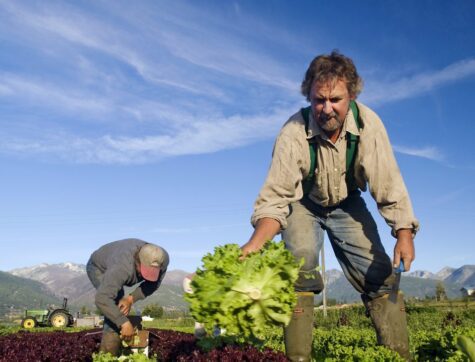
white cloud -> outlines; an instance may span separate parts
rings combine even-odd
[[[206,69],[223,73],[231,77],[284,88],[294,92],[298,87],[297,83],[284,78],[286,69],[269,55],[255,49],[250,49],[245,40],[215,28],[211,29],[205,26],[174,19],[163,14],[152,22],[142,13],[138,19],[129,16],[127,7],[121,9],[121,15],[137,32],[129,32],[112,23],[107,23],[83,13],[77,8],[50,8],[37,11],[33,8],[29,8],[10,3],[4,6],[21,24],[24,33],[43,32],[47,36],[60,38],[74,45],[90,48],[109,55],[130,66],[146,81],[171,87],[195,94],[202,94],[224,99],[224,91],[205,78],[197,77],[196,70],[189,65],[198,66],[202,71]],[[54,38],[48,41],[49,51],[62,48]],[[186,67],[175,64],[177,59],[190,63]],[[45,39],[41,37],[38,42],[44,43]],[[170,23],[173,29],[169,29]]]
[[[0,95],[11,97],[15,96],[22,99],[23,105],[30,104],[42,105],[41,107],[48,105],[56,109],[75,111],[79,110],[88,111],[96,114],[105,112],[113,108],[111,102],[105,99],[100,99],[90,93],[86,93],[77,89],[72,89],[51,84],[44,80],[36,80],[5,73],[1,74],[1,77],[4,84],[0,86]],[[8,91],[1,92],[3,87]]]
[[[273,138],[282,124],[299,106],[298,83],[288,76],[290,68],[282,57],[276,58],[263,40],[273,39],[275,46],[281,37],[286,38],[284,51],[290,49],[291,35],[283,33],[278,26],[262,25],[262,36],[239,24],[228,24],[222,19],[199,8],[183,4],[168,8],[162,4],[145,8],[143,3],[132,7],[124,3],[107,3],[107,19],[100,16],[101,4],[95,9],[98,13],[89,13],[74,5],[54,4],[42,8],[15,2],[0,2],[0,6],[9,15],[8,23],[16,25],[0,29],[8,31],[11,39],[21,39],[23,45],[42,55],[44,63],[59,61],[53,65],[68,69],[66,73],[55,78],[56,72],[38,67],[35,74],[1,73],[0,98],[17,105],[20,111],[26,105],[41,109],[34,116],[22,115],[22,119],[31,122],[31,129],[36,120],[47,117],[50,128],[44,129],[34,138],[23,133],[20,127],[5,130],[0,145],[0,151],[18,153],[22,152],[88,163],[146,163],[177,155],[208,153],[244,146],[260,140]],[[399,101],[475,74],[475,58],[453,63],[442,70],[412,76],[396,81],[375,82],[370,79],[362,99],[376,103]],[[414,148],[395,145],[396,152],[438,161],[444,160],[444,155],[435,147]],[[246,18],[236,3],[229,6],[239,17]],[[283,92],[288,103],[279,107],[275,106]],[[85,118],[91,128],[86,129],[80,124]],[[235,96],[249,96],[243,102]],[[65,113],[72,125],[65,125]],[[100,122],[102,127],[93,127]]]
[[[299,84],[295,81],[287,79],[283,76],[287,71],[284,66],[276,62],[269,56],[264,53],[257,52],[255,49],[250,49],[238,38],[230,38],[229,35],[224,36],[217,33],[208,32],[203,30],[201,37],[206,38],[206,42],[197,42],[195,37],[190,35],[181,34],[174,32],[162,32],[163,39],[162,43],[176,56],[198,66],[223,73],[234,78],[246,79],[255,82],[283,88],[293,93],[298,93]]]
[[[14,93],[12,89],[8,85],[4,84],[0,84],[0,96],[12,95]]]
[[[156,161],[171,156],[208,153],[243,146],[262,139],[274,138],[283,121],[289,114],[289,109],[281,108],[268,113],[246,117],[242,116],[236,116],[211,119],[197,119],[187,120],[187,124],[172,130],[172,134],[164,134],[140,137],[120,137],[107,135],[96,138],[85,138],[63,133],[59,134],[53,133],[45,136],[40,140],[38,135],[34,140],[21,139],[5,135],[0,142],[0,147],[4,152],[25,153],[32,153],[40,155],[49,155],[60,159],[71,160],[80,163],[101,163],[138,164]]]
[[[438,147],[430,146],[420,148],[410,147],[397,145],[393,145],[393,149],[397,152],[403,154],[424,158],[436,161],[443,161],[445,158],[443,154],[436,148]]]
[[[398,80],[388,80],[384,82],[379,82],[376,80],[369,80],[361,97],[365,102],[374,103],[387,103],[405,99],[428,92],[436,88],[461,80],[468,77],[475,76],[475,59],[472,58],[456,62],[438,71],[429,72],[415,75]]]

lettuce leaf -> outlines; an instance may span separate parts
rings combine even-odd
[[[263,337],[265,328],[270,325],[287,325],[290,321],[296,302],[296,296],[294,290],[294,284],[298,277],[299,270],[304,260],[297,262],[291,253],[285,249],[285,243],[268,241],[260,251],[250,254],[240,261],[241,249],[237,244],[232,244],[216,247],[214,253],[205,255],[202,260],[203,266],[197,270],[191,284],[193,292],[185,295],[185,299],[190,303],[190,310],[193,317],[204,325],[209,333],[215,325],[225,329],[228,334],[258,339]]]

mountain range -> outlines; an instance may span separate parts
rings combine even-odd
[[[72,263],[50,264],[43,263],[35,266],[16,269],[6,272],[0,272],[0,314],[4,314],[7,309],[36,308],[45,308],[48,304],[61,305],[63,297],[67,298],[70,309],[77,311],[83,307],[95,311],[94,298],[95,291],[87,276],[85,265]],[[144,301],[139,301],[135,306],[139,310],[148,304],[157,303],[169,310],[187,310],[187,304],[183,299],[182,279],[190,273],[180,270],[173,270],[167,272],[158,291]],[[126,288],[126,292],[133,288]],[[25,296],[29,290],[28,298]]]
[[[4,308],[43,308],[48,304],[55,304],[60,305],[63,297],[67,297],[72,310],[79,310],[82,306],[95,311],[94,300],[94,290],[86,274],[85,265],[70,263],[62,263],[60,264],[42,264],[30,267],[15,269],[8,272],[0,272],[0,305]],[[448,298],[461,297],[461,286],[475,286],[475,265],[465,265],[459,268],[446,267],[436,273],[425,271],[416,271],[403,274],[400,287],[407,297],[423,298],[435,295],[436,284],[443,281]],[[141,310],[146,304],[157,303],[167,309],[186,310],[187,305],[183,298],[182,279],[190,273],[182,270],[172,270],[167,272],[158,291],[144,301],[137,302],[137,308]],[[334,269],[326,271],[327,297],[342,302],[352,302],[360,300],[360,295],[350,285],[341,271]]]
[[[438,272],[434,273],[427,271],[418,270],[411,272],[402,274],[400,288],[408,298],[412,298],[423,299],[427,296],[434,296],[437,284],[442,281],[448,298],[456,298],[461,297],[461,288],[465,286],[475,286],[475,265],[465,265],[459,268],[445,267]],[[342,272],[338,270],[330,270],[326,272],[327,286],[327,297],[334,299],[340,302],[352,302],[360,300],[360,295],[350,284],[344,276]]]

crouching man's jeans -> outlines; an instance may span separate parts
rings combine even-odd
[[[347,279],[358,291],[372,299],[390,292],[394,282],[391,261],[385,251],[380,239],[376,224],[358,190],[350,193],[349,197],[337,206],[331,207],[322,207],[305,198],[290,205],[290,214],[287,219],[288,226],[282,233],[282,238],[285,242],[286,246],[298,260],[303,257],[305,262],[301,269],[300,274],[295,286],[296,291],[311,291],[318,294],[324,287],[320,273],[316,271],[319,264],[319,255],[324,239],[324,231],[326,231],[337,259]]]
[[[93,264],[91,260],[89,260],[86,266],[86,271],[89,279],[93,285],[96,290],[98,289],[102,281],[103,277],[103,272]],[[120,326],[116,326],[112,321],[105,317],[104,316],[103,332],[111,332],[113,331],[120,334]],[[115,302],[117,305],[124,295],[124,289],[121,289],[115,299]]]

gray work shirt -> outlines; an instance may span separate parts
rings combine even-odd
[[[158,282],[151,282],[143,279],[136,269],[135,256],[143,245],[147,244],[145,241],[137,239],[125,239],[106,244],[94,252],[91,256],[89,262],[102,273],[102,279],[99,286],[96,291],[95,302],[97,306],[107,318],[119,327],[129,319],[121,312],[116,304],[115,300],[124,286],[132,286],[140,282],[140,284],[131,294],[133,297],[134,303],[152,294],[158,289],[165,274],[168,263],[168,255],[164,249],[164,252],[167,258],[160,271],[160,276]]]
[[[358,187],[364,191],[368,188],[376,203],[380,213],[391,228],[393,237],[398,229],[408,228],[416,233],[420,225],[414,215],[410,199],[392,150],[386,130],[380,118],[369,108],[361,103],[357,103],[362,124],[360,129],[357,128],[352,112],[348,112],[344,122],[342,132],[334,145],[316,122],[310,111],[310,121],[307,135],[305,131],[305,122],[300,111],[295,114],[286,122],[277,138],[274,147],[271,165],[264,185],[261,190],[255,203],[251,221],[254,226],[259,219],[266,217],[277,220],[284,230],[287,225],[286,218],[289,213],[289,204],[303,198],[302,182],[310,172],[310,157],[308,139],[317,142],[315,183],[308,197],[314,202],[324,207],[335,206],[347,198],[348,192],[346,181],[346,163],[347,131],[359,136],[358,151],[355,157],[355,180]]]

